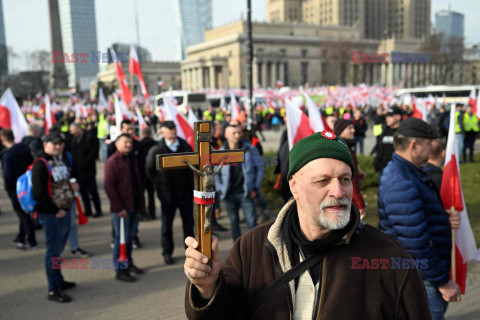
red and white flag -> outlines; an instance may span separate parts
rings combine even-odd
[[[114,62],[115,69],[117,74],[118,82],[119,82],[123,98],[123,99],[127,105],[129,105],[131,100],[131,94],[128,83],[126,79],[125,75],[119,61],[118,57],[113,49],[112,48],[110,49],[111,53],[112,59]]]
[[[301,90],[305,97],[308,110],[308,114],[310,126],[313,130],[315,132],[320,132],[324,131],[326,127],[328,127],[319,110],[312,99],[301,89]]]
[[[232,93],[230,94],[231,98],[230,106],[231,118],[232,120],[236,120],[240,114],[240,108],[235,98],[235,95]]]
[[[5,128],[9,128],[13,131],[16,143],[21,142],[22,138],[27,135],[28,128],[28,124],[10,88],[7,89],[0,99],[0,127]]]
[[[171,101],[170,98],[163,94],[163,101],[166,113],[170,119],[174,121],[176,127],[177,135],[187,141],[187,143],[194,149],[194,135],[193,126],[191,126],[186,118],[180,113],[178,111]]]
[[[193,128],[194,124],[194,123],[198,121],[198,119],[192,109],[188,106],[186,106],[187,110],[188,110],[187,119],[189,123]]]
[[[465,291],[467,268],[467,262],[475,258],[477,251],[475,240],[468,217],[463,195],[461,184],[459,166],[459,156],[456,152],[455,139],[455,108],[451,108],[450,117],[450,124],[446,152],[445,164],[440,194],[445,208],[449,209],[453,208],[460,213],[461,221],[459,229],[455,230],[455,246],[456,276],[454,280],[460,287],[462,295]]]
[[[473,113],[476,114],[477,110],[477,101],[475,94],[475,89],[472,89],[469,98],[468,105],[472,106],[473,110]],[[479,94],[480,96],[480,91]]]
[[[287,98],[285,98],[285,107],[287,122],[287,133],[288,137],[289,149],[291,150],[294,145],[300,140],[314,133],[314,130],[310,126],[310,121],[307,115],[298,108],[292,104],[292,102]]]
[[[480,117],[480,107],[477,106],[477,103],[476,103],[474,108],[473,109],[473,114],[475,114],[479,119]],[[480,89],[476,100],[477,102],[480,101]]]
[[[142,93],[145,98],[146,99],[150,98],[149,97],[144,79],[140,65],[140,64],[136,50],[133,44],[132,43],[130,53],[129,68],[129,72],[138,76]]]
[[[147,125],[138,107],[139,106],[135,106],[135,110],[137,118],[137,119],[140,129],[146,128],[147,126]]]
[[[45,108],[44,110],[45,114],[45,131],[48,136],[50,130],[55,123],[56,123],[56,119],[53,114],[51,110],[51,104],[50,99],[48,94],[46,94],[44,98],[44,102]]]

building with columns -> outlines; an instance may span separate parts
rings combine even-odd
[[[141,66],[147,89],[149,96],[153,96],[171,87],[175,90],[181,89],[180,66],[178,62],[142,62]],[[91,96],[95,97],[99,81],[104,86],[112,90],[119,88],[116,72],[113,63],[110,63],[105,71],[99,72],[97,75],[98,82],[92,87],[91,85]],[[141,95],[141,91],[138,77],[134,75],[133,78],[133,92],[137,95]],[[129,72],[128,63],[124,63],[122,67],[130,86],[130,84],[132,78]],[[165,83],[162,89],[158,85],[159,80]]]
[[[378,40],[361,38],[361,31],[352,26],[324,26],[300,24],[266,23],[253,23],[252,32],[254,52],[253,65],[253,79],[254,87],[274,87],[278,80],[288,86],[309,85],[360,83],[386,85],[403,85],[410,87],[438,83],[439,76],[445,66],[436,65],[434,58],[425,53],[420,52],[421,40],[400,40],[396,39]],[[204,88],[219,89],[247,87],[246,73],[247,53],[246,38],[246,22],[238,21],[205,32],[205,42],[188,48],[186,59],[181,62],[181,70],[182,88],[186,90],[198,90]],[[466,72],[466,67],[454,67],[455,76],[451,77],[452,84],[459,84],[466,81],[467,77],[462,77],[460,72]]]

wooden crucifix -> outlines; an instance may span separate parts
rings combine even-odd
[[[183,167],[190,167],[194,172],[194,202],[195,238],[199,245],[197,249],[209,259],[209,263],[211,266],[212,250],[211,243],[212,239],[211,216],[215,199],[214,184],[214,178],[223,164],[240,163],[244,161],[244,150],[234,150],[212,151],[211,144],[212,140],[211,133],[211,124],[207,121],[199,121],[194,123],[194,152],[167,154],[162,154],[156,155],[156,164],[157,170],[177,169]],[[213,166],[219,166],[218,170],[213,171]]]

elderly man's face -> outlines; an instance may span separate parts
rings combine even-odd
[[[350,167],[342,161],[329,158],[320,158],[310,162],[293,175],[289,182],[292,193],[297,203],[300,225],[304,233],[311,234],[315,234],[315,230],[320,230],[327,229],[334,230],[343,228],[348,224],[350,217],[351,204],[353,192],[352,177],[352,172]],[[306,232],[305,228],[310,231]]]

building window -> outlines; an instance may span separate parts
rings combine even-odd
[[[301,62],[301,83],[304,84],[308,82],[308,62]]]
[[[308,50],[306,49],[302,49],[301,52],[301,57],[304,58],[308,55],[307,54]]]

